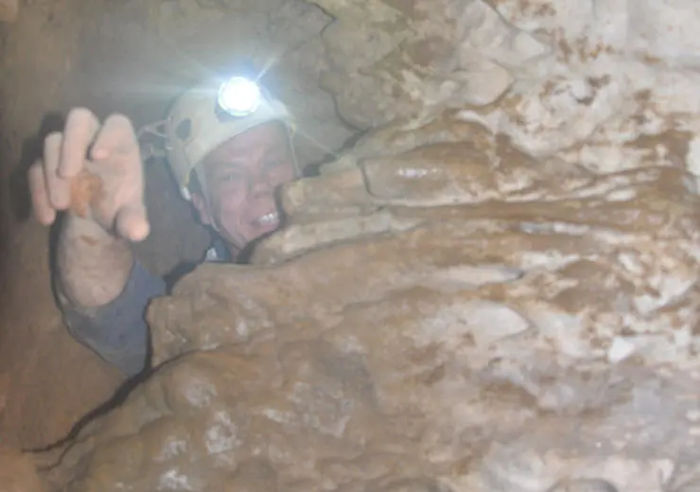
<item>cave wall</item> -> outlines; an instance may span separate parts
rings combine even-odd
[[[78,105],[89,107],[102,117],[114,111],[126,113],[138,126],[160,119],[175,96],[200,79],[235,68],[244,57],[259,67],[269,67],[266,84],[288,102],[299,121],[300,134],[314,135],[314,141],[301,138],[301,158],[311,162],[324,159],[352,133],[336,117],[332,99],[317,87],[316,79],[322,66],[319,32],[330,19],[319,8],[299,1],[120,1],[37,0],[22,2],[14,22],[0,24],[0,108],[0,290],[0,443],[25,447],[39,447],[60,439],[83,414],[109,397],[123,378],[66,335],[49,288],[49,232],[30,220],[25,171],[41,150],[41,136],[60,128],[61,118],[69,108]],[[162,160],[155,160],[147,165],[147,201],[154,234],[137,247],[137,254],[155,273],[164,274],[181,262],[198,260],[208,242],[208,234],[194,222],[189,205],[180,199]]]
[[[323,74],[323,84],[336,95],[341,114],[358,127],[376,126],[403,117],[434,114],[448,108],[459,110],[462,119],[479,123],[493,132],[510,137],[515,147],[537,158],[555,157],[600,173],[649,165],[670,165],[686,167],[696,175],[700,174],[700,102],[698,64],[699,41],[691,35],[700,27],[700,4],[683,0],[639,2],[580,0],[496,0],[376,1],[318,0],[317,4],[339,19],[323,33],[331,68]],[[372,16],[361,15],[364,10],[373,12]]]
[[[203,265],[148,309],[158,370],[117,408],[94,421],[59,449],[34,455],[42,478],[54,490],[242,490],[614,492],[632,490],[692,492],[700,485],[700,332],[700,202],[698,196],[698,100],[697,29],[700,18],[696,1],[543,0],[315,0],[335,20],[310,47],[325,59],[316,66],[322,86],[333,92],[344,119],[368,133],[313,177],[286,186],[281,199],[290,221],[256,249],[253,266]],[[147,19],[149,40],[163,20],[179,43],[206,51],[191,32],[251,23],[259,10],[285,11],[276,2],[169,2],[141,4],[129,2],[97,5],[95,11]],[[111,81],[103,70],[124,51],[91,47],[92,76],[102,82],[77,93],[86,97]],[[139,28],[125,30],[92,21],[87,29],[138,39]],[[15,266],[37,261],[29,248],[9,248]],[[44,232],[27,224],[15,241],[42,236],[32,247],[45,249]],[[40,265],[25,289],[46,285],[45,268]],[[329,19],[316,10],[320,25]]]
[[[327,65],[320,82],[335,94],[341,115],[367,133],[315,176],[285,186],[281,199],[290,220],[256,249],[252,266],[202,265],[148,309],[157,371],[118,408],[92,424],[61,456],[40,456],[56,466],[43,475],[54,486],[78,491],[155,490],[601,492],[633,491],[690,492],[700,488],[700,284],[700,202],[697,171],[698,97],[697,33],[700,6],[691,0],[661,2],[509,0],[314,0],[336,19],[322,34]]]

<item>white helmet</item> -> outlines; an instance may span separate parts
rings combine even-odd
[[[188,188],[191,173],[207,154],[229,139],[263,123],[279,120],[285,123],[289,133],[291,146],[292,118],[284,104],[270,96],[254,82],[242,77],[233,77],[228,80],[204,83],[189,90],[178,98],[171,109],[165,123],[166,147],[169,164],[184,197],[189,200],[190,196]],[[298,172],[296,158],[294,157],[295,168]]]

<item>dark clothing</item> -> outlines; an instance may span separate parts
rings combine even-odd
[[[127,375],[135,375],[142,371],[147,363],[149,343],[149,330],[144,317],[146,309],[151,299],[165,294],[167,290],[166,281],[150,273],[136,260],[132,268],[129,279],[120,295],[108,304],[95,308],[78,308],[65,301],[61,303],[66,324],[73,337],[96,352],[104,359],[117,367]],[[211,249],[207,252],[205,261],[230,261],[230,255],[222,242],[215,241]]]
[[[166,294],[166,285],[162,279],[149,273],[139,262],[135,260],[130,276],[124,289],[118,297],[106,305],[89,309],[80,309],[70,306],[63,307],[64,319],[71,334],[79,341],[95,351],[104,359],[117,367],[127,375],[135,375],[145,367],[149,343],[148,328],[144,318],[145,310],[151,298]]]

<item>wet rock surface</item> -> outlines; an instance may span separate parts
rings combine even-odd
[[[41,152],[43,135],[62,128],[61,118],[74,106],[86,106],[102,118],[115,111],[130,116],[136,128],[162,119],[174,97],[200,79],[216,73],[229,73],[243,58],[260,67],[269,67],[264,81],[288,102],[297,118],[297,149],[302,160],[315,162],[338,147],[352,134],[337,118],[331,96],[319,89],[316,80],[323,63],[320,32],[330,19],[318,7],[298,0],[153,0],[148,2],[101,0],[30,0],[23,2],[15,23],[2,23],[3,5],[19,4],[0,0],[0,173],[0,399],[0,444],[18,449],[40,449],[61,440],[87,414],[109,400],[123,382],[124,376],[70,336],[64,325],[51,289],[50,260],[54,235],[31,218],[26,169]],[[138,259],[153,273],[175,277],[203,256],[210,240],[207,230],[197,224],[191,206],[182,199],[165,162],[152,158],[146,166],[147,204],[151,226],[150,238],[134,247]],[[144,139],[144,158],[155,145],[160,139]]]
[[[322,169],[320,175],[288,185],[281,197],[289,222],[256,248],[252,266],[203,265],[178,283],[171,296],[155,300],[148,311],[157,371],[110,414],[92,423],[43,475],[54,488],[75,491],[162,490],[378,491],[687,492],[700,489],[700,207],[692,139],[699,116],[689,90],[682,109],[675,100],[699,75],[692,59],[685,58],[695,40],[662,29],[670,21],[692,32],[694,2],[677,0],[656,8],[651,2],[440,1],[422,2],[318,0],[318,4],[338,19],[324,33],[327,55],[335,64],[326,76],[345,118],[372,129],[350,150]],[[577,83],[551,86],[552,77],[578,81],[590,70],[605,78],[607,68],[615,97],[589,93]],[[464,74],[464,86],[443,98],[430,84],[448,82],[461,65],[448,62],[456,52],[484,78]],[[622,54],[612,41],[593,54],[583,48],[626,25],[631,47]],[[423,92],[396,89],[389,81],[399,74]],[[615,79],[632,66],[652,78],[629,73],[627,87]],[[361,57],[362,39],[375,47]],[[648,82],[644,98],[636,91]]]
[[[442,179],[404,178],[423,169],[400,159],[394,162],[406,172],[379,173],[376,184],[406,190],[397,206],[388,199],[370,197],[353,167],[290,186],[285,196],[305,211],[302,194],[317,200],[313,188],[332,190],[341,217],[303,216],[259,250],[260,267],[204,265],[177,286],[172,297],[157,300],[149,310],[156,361],[164,363],[156,374],[64,458],[84,465],[73,490],[118,490],[117,482],[143,490],[664,490],[683,466],[698,463],[700,406],[698,359],[698,199],[689,176],[677,169],[651,169],[565,179],[556,174],[523,194],[486,185],[465,191],[463,204],[425,206],[405,198],[425,187],[447,189],[452,202],[460,174],[432,163],[428,169]],[[358,213],[346,212],[359,204],[375,210]]]

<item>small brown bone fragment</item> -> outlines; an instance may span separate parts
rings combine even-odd
[[[19,7],[19,0],[0,0],[0,22],[12,22],[16,21],[18,15]]]
[[[99,177],[86,171],[82,171],[79,175],[74,178],[71,183],[71,198],[70,211],[75,214],[84,218],[88,216],[89,205],[95,202],[99,197],[102,187],[102,182]]]

